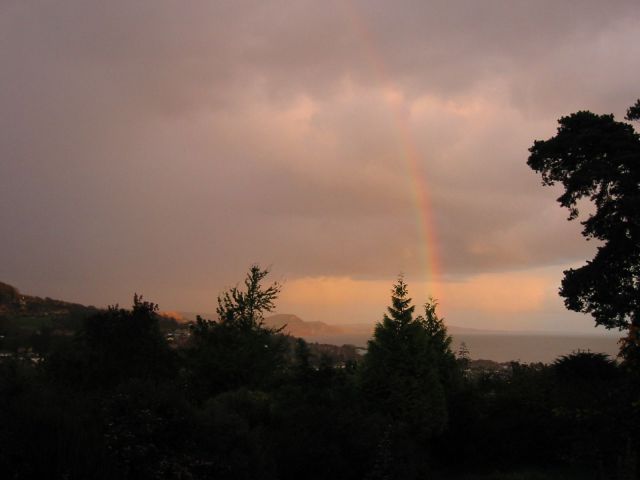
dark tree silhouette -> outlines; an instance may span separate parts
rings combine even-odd
[[[438,370],[438,358],[433,346],[427,324],[422,317],[413,318],[414,307],[411,303],[405,281],[401,275],[392,289],[392,303],[382,321],[376,325],[373,339],[369,341],[367,354],[363,357],[362,380],[363,387],[383,414],[387,415],[392,421],[418,430],[427,437],[442,430],[446,424],[447,416],[444,391]]]
[[[131,310],[121,308],[117,305],[84,320],[83,326],[77,334],[72,344],[64,346],[46,359],[45,368],[52,376],[66,382],[85,387],[110,386],[135,378],[158,379],[172,375],[175,364],[175,358],[158,326],[158,305],[143,300],[142,296],[135,294]]]
[[[578,202],[584,198],[590,200],[594,208],[582,222],[584,237],[600,241],[595,257],[582,267],[565,271],[560,292],[568,309],[591,314],[597,325],[629,331],[621,352],[627,360],[637,357],[640,346],[639,330],[640,326],[640,137],[631,124],[616,121],[613,115],[598,115],[584,110],[559,119],[557,135],[545,141],[534,141],[527,164],[542,175],[542,185],[562,184],[565,191],[558,199],[559,203],[570,210],[569,221],[579,217]],[[627,112],[627,120],[640,119],[640,100]]]
[[[603,354],[580,351],[558,358],[550,367],[552,391],[551,398],[554,406],[553,412],[559,439],[563,442],[565,458],[574,462],[579,460],[587,464],[591,463],[602,472],[601,478],[606,478],[604,472],[607,459],[614,459],[622,453],[620,447],[626,443],[625,433],[630,427],[629,403],[626,399],[619,380],[620,370],[616,363]]]
[[[629,107],[627,111],[626,118],[628,120],[640,120],[640,99],[636,101],[636,102],[633,106]]]
[[[0,356],[0,469],[12,478],[121,479],[281,479],[386,479],[451,478],[488,479],[487,472],[504,471],[504,478],[614,478],[636,478],[639,421],[637,375],[600,354],[580,353],[564,357],[551,366],[513,364],[483,371],[474,366],[465,378],[459,378],[446,329],[433,299],[425,305],[424,316],[417,316],[402,277],[393,286],[392,299],[362,362],[345,365],[343,350],[297,340],[265,327],[262,315],[274,307],[280,287],[263,285],[267,272],[256,266],[249,271],[244,284],[221,293],[216,321],[199,319],[188,342],[169,346],[163,337],[156,305],[135,295],[132,309],[112,307],[84,320],[76,336],[42,352],[42,362],[33,362],[31,355]],[[45,339],[33,336],[32,346]]]
[[[189,350],[190,377],[193,392],[198,398],[203,399],[226,390],[244,387],[261,388],[268,384],[284,363],[284,352],[286,347],[283,337],[277,334],[278,330],[265,327],[263,323],[264,313],[272,311],[280,290],[280,285],[276,282],[264,289],[262,282],[269,272],[254,264],[247,273],[244,283],[244,291],[235,286],[218,296],[218,321],[209,320],[198,317],[193,329],[192,344]]]
[[[220,322],[232,324],[244,329],[254,329],[262,326],[265,312],[271,312],[275,307],[275,302],[281,290],[281,286],[276,282],[264,289],[261,284],[262,280],[269,274],[269,269],[262,269],[257,265],[252,265],[244,281],[245,288],[244,292],[235,286],[217,297],[217,312]]]
[[[439,317],[436,311],[438,303],[435,299],[431,298],[424,304],[424,325],[430,344],[430,348],[435,356],[436,366],[441,380],[445,389],[450,389],[458,378],[459,369],[457,367],[456,357],[451,349],[452,337],[449,335],[443,319]]]

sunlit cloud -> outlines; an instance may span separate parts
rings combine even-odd
[[[635,2],[583,2],[580,9],[550,1],[533,4],[494,2],[349,2],[274,2],[192,3],[188,8],[174,2],[112,2],[99,6],[67,0],[52,5],[10,1],[1,7],[0,78],[0,202],[11,207],[0,210],[0,278],[28,292],[97,304],[126,303],[134,291],[141,291],[168,310],[213,311],[217,292],[240,279],[252,261],[272,266],[274,276],[288,280],[282,306],[309,319],[370,321],[385,307],[391,280],[401,271],[413,280],[417,298],[436,293],[453,321],[530,328],[549,308],[568,319],[556,294],[563,266],[588,258],[594,250],[556,204],[557,190],[540,187],[539,178],[526,167],[527,149],[535,139],[553,135],[556,117],[583,108],[620,115],[637,96],[640,12]]]
[[[557,294],[560,272],[569,265],[558,267],[548,267],[522,271],[483,274],[468,276],[463,279],[443,282],[439,287],[442,297],[434,299],[439,303],[438,310],[450,325],[471,328],[489,328],[505,330],[552,330],[561,331],[576,330],[587,331],[590,327],[580,315],[567,315]],[[381,280],[364,280],[347,277],[305,277],[285,282],[279,308],[279,312],[291,312],[308,311],[309,320],[323,320],[340,324],[363,323],[373,324],[380,321],[390,302],[391,288],[395,279]],[[409,292],[416,307],[416,314],[420,314],[424,303],[433,297],[434,284],[408,278]]]

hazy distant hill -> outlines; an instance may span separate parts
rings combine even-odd
[[[372,335],[376,324],[374,323],[331,324],[320,321],[306,321],[294,314],[276,314],[265,318],[265,325],[274,328],[280,328],[286,325],[284,332],[299,337],[309,337],[320,336],[325,337],[349,335],[365,336],[367,340]],[[195,321],[196,317],[199,315],[207,319],[215,319],[217,315],[210,313],[178,312],[162,312],[167,316],[172,318],[179,322],[186,322]],[[450,334],[502,334],[508,332],[460,327],[453,325],[446,325]]]
[[[546,332],[505,332],[466,328],[448,325],[448,329],[454,340],[453,347],[457,351],[461,342],[465,342],[472,359],[484,358],[499,361],[521,360],[526,362],[539,361],[549,362],[559,356],[575,350],[587,350],[606,353],[615,356],[618,348],[616,336],[565,334]],[[100,311],[98,308],[59,300],[21,294],[18,289],[8,284],[0,282],[0,350],[13,350],[33,343],[33,335],[69,336],[81,326],[83,319]],[[353,348],[344,351],[334,346],[351,345],[365,348],[375,329],[375,324],[349,324],[333,325],[318,321],[306,321],[293,314],[276,314],[264,319],[266,326],[283,329],[284,333],[318,344],[313,350],[318,358],[324,353],[347,360],[356,355]],[[181,323],[195,320],[197,314],[182,312],[161,312],[160,328],[171,332]],[[202,314],[204,318],[215,319],[216,315]]]
[[[0,306],[11,303],[19,298],[19,294],[18,290],[14,287],[10,285],[0,282]]]
[[[46,318],[71,317],[85,316],[96,312],[99,310],[92,306],[88,306],[54,299],[47,297],[43,298],[35,296],[21,294],[18,289],[8,284],[0,282],[0,315],[11,318],[18,317],[22,317],[26,319],[32,319],[42,317]]]
[[[268,327],[280,329],[284,327],[283,332],[296,337],[305,337],[317,335],[341,335],[347,333],[351,333],[349,329],[342,326],[331,325],[320,321],[306,321],[294,314],[276,314],[264,318],[264,325]],[[191,312],[165,312],[179,322],[195,321],[198,315],[207,319],[215,319],[217,315],[211,314],[198,314]]]
[[[293,314],[277,314],[265,318],[264,322],[266,326],[276,328],[284,328],[283,332],[298,337],[304,337],[318,335],[337,335],[347,333],[342,327],[331,325],[318,321],[305,321]]]
[[[6,283],[0,282],[0,336],[4,341],[0,347],[17,346],[24,342],[24,337],[36,332],[47,331],[54,335],[69,335],[78,330],[81,326],[84,319],[101,311],[100,308],[45,297],[45,298],[23,294],[15,287]],[[160,315],[160,328],[174,329],[177,324],[172,315]]]
[[[52,344],[52,338],[67,338],[80,328],[84,319],[98,312],[98,308],[49,298],[44,298],[21,294],[18,289],[5,283],[0,282],[0,351],[17,351],[21,349],[34,348],[40,352],[46,351]]]

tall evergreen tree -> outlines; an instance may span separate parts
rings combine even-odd
[[[448,332],[443,320],[437,314],[436,309],[438,304],[435,299],[429,298],[424,307],[425,315],[423,320],[425,329],[430,342],[430,347],[434,355],[436,364],[441,381],[446,389],[451,388],[458,376],[458,371],[456,359],[451,347],[452,339]]]
[[[361,372],[361,384],[368,397],[374,404],[376,409],[400,428],[406,428],[416,431],[423,436],[428,437],[444,428],[447,418],[445,396],[437,365],[437,360],[424,319],[413,317],[414,308],[408,295],[407,285],[401,275],[392,289],[391,305],[384,316],[382,322],[377,324],[373,338],[369,341]]]
[[[415,308],[411,303],[411,298],[408,297],[408,288],[402,275],[400,275],[397,282],[392,289],[391,306],[387,307],[388,314],[385,313],[383,323],[394,326],[394,328],[400,328],[407,325],[413,321],[413,313]]]

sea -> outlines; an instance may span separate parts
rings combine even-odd
[[[579,351],[586,351],[605,354],[615,358],[619,349],[618,343],[620,336],[613,335],[536,333],[457,333],[452,335],[452,350],[457,353],[463,341],[469,353],[469,357],[474,360],[484,359],[499,362],[518,361],[522,363],[551,363],[561,356],[566,355]],[[370,334],[342,334],[306,336],[306,341],[313,342],[340,345],[349,344],[366,349]]]

